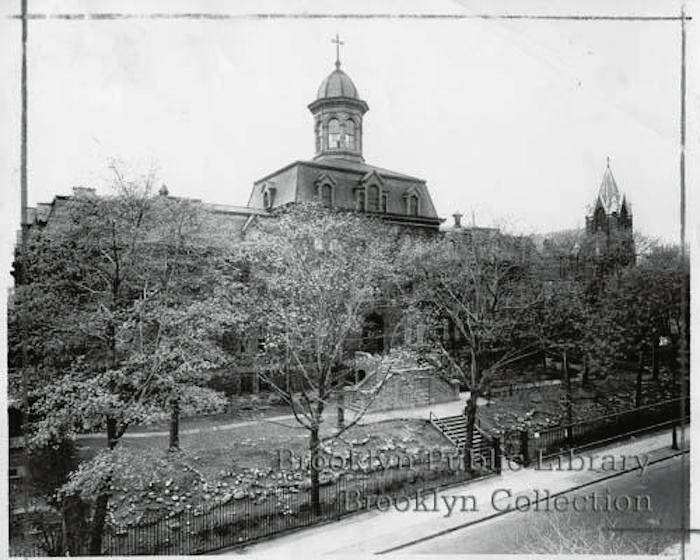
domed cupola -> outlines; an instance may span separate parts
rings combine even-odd
[[[332,98],[342,97],[355,99],[359,99],[359,95],[356,87],[348,75],[344,71],[339,68],[340,64],[339,61],[336,63],[338,67],[327,77],[322,82],[318,89],[317,96],[317,100]]]
[[[314,117],[314,124],[316,155],[314,159],[330,159],[339,158],[363,161],[362,152],[362,118],[369,108],[366,102],[360,99],[357,89],[350,77],[340,68],[339,48],[342,43],[337,35],[333,41],[336,45],[336,55],[335,70],[324,79],[318,88],[317,97],[308,107]]]

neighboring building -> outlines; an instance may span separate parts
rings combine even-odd
[[[611,170],[609,158],[594,203],[589,207],[585,217],[585,228],[555,232],[545,235],[534,235],[533,239],[544,258],[543,273],[549,280],[602,277],[614,271],[634,264],[636,259],[631,205],[624,194],[620,192]]]
[[[635,247],[633,233],[633,220],[630,202],[619,190],[610,168],[610,162],[609,157],[597,197],[586,217],[585,237],[582,257],[600,271],[606,273],[635,263]]]

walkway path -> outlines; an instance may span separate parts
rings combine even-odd
[[[519,465],[504,463],[503,474],[467,484],[444,489],[428,499],[428,511],[417,511],[415,498],[406,512],[393,509],[381,513],[375,509],[336,522],[296,532],[238,550],[229,550],[229,554],[252,553],[261,558],[299,557],[306,558],[329,554],[335,557],[356,557],[383,552],[400,552],[404,545],[419,542],[441,533],[457,529],[465,525],[489,520],[513,503],[513,496],[524,495],[535,501],[535,489],[553,494],[568,492],[625,472],[636,471],[643,477],[645,471],[638,464],[650,465],[683,452],[671,450],[671,431],[664,431],[602,448],[588,451],[578,456],[590,465],[582,471],[568,470],[568,461],[563,461],[564,468],[557,470],[547,470],[557,464],[548,462],[522,469]],[[477,507],[476,511],[461,511],[462,495],[467,500],[473,499]],[[613,456],[616,462],[614,470],[603,469],[603,456]],[[687,443],[690,430],[686,427],[684,438]],[[457,504],[450,513],[447,504]],[[683,455],[683,460],[689,460],[688,455]],[[503,490],[511,493],[511,498]]]
[[[401,419],[418,418],[427,420],[431,411],[437,416],[447,416],[461,414],[470,392],[461,392],[459,400],[427,406],[367,413],[359,423],[360,425],[369,424],[391,419]],[[236,429],[266,422],[288,424],[296,427],[297,423],[293,415],[289,414],[244,421],[239,421],[189,429],[180,429],[180,435],[204,433]],[[169,436],[168,430],[158,431],[128,432],[121,437],[125,439],[133,439]],[[80,434],[77,439],[92,439],[103,437],[103,434]],[[486,403],[486,399],[479,399],[478,403],[480,406]],[[354,417],[350,414],[345,418],[348,422]],[[331,409],[328,414],[335,414],[335,409]]]

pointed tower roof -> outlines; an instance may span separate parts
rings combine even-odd
[[[606,214],[619,211],[621,206],[621,195],[610,168],[610,158],[607,159],[607,164],[599,190],[598,197],[602,204]]]

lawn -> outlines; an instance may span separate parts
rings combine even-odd
[[[112,519],[120,524],[159,517],[166,512],[176,512],[192,508],[205,509],[209,505],[241,499],[263,498],[281,487],[303,490],[308,488],[308,470],[286,460],[290,457],[298,458],[308,453],[309,432],[292,420],[278,421],[267,420],[240,427],[181,435],[181,453],[167,454],[168,437],[156,435],[123,439],[119,446],[133,455],[132,472],[127,472],[113,482],[113,497],[110,504]],[[330,458],[367,457],[371,451],[374,456],[422,458],[430,451],[440,449],[446,454],[453,451],[448,441],[425,420],[410,419],[406,420],[390,420],[353,427],[339,437],[332,437],[323,443],[323,453]],[[104,445],[101,439],[81,440],[83,458],[91,457]],[[342,470],[329,463],[321,472],[321,483],[331,483]],[[360,473],[380,469],[376,459],[373,465],[364,464],[354,468]],[[334,425],[330,423],[322,429],[322,436],[334,436]]]
[[[478,419],[482,428],[494,433],[522,429],[539,430],[565,423],[565,391],[563,385],[554,385],[495,398],[479,409]],[[588,386],[583,386],[579,380],[572,383],[572,394],[573,398],[572,413],[574,423],[635,408],[635,392],[636,374],[632,372],[619,371],[603,379],[592,379]],[[660,383],[656,384],[646,375],[643,383],[642,404],[646,404],[672,398],[672,394],[668,389],[668,376],[662,375]]]

